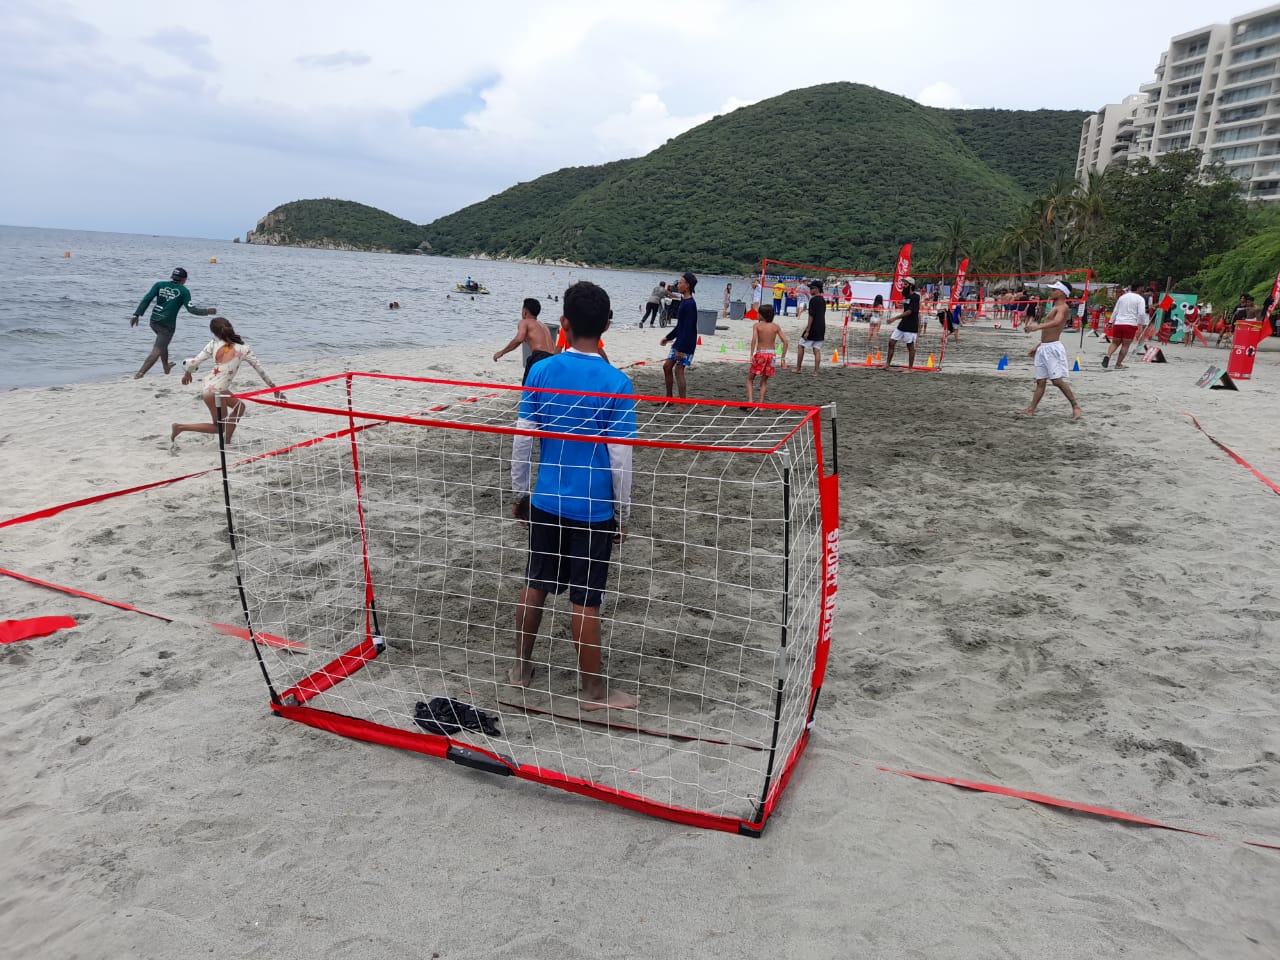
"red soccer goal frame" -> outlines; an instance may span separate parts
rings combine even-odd
[[[237,399],[276,408],[317,413],[346,418],[346,428],[294,444],[298,447],[342,437],[349,438],[365,583],[364,636],[354,646],[285,690],[277,692],[259,646],[237,556],[236,581],[245,621],[270,697],[270,709],[279,716],[346,737],[448,759],[469,767],[548,785],[664,819],[703,828],[760,836],[806,747],[825,673],[834,623],[839,557],[839,501],[835,409],[830,408],[831,470],[827,471],[822,442],[822,407],[754,403],[757,408],[800,412],[800,423],[770,449],[702,445],[642,439],[607,441],[632,445],[761,454],[776,452],[799,430],[811,430],[815,452],[821,533],[820,606],[813,667],[809,680],[806,724],[786,756],[770,756],[763,790],[753,818],[727,816],[669,804],[559,772],[524,763],[483,748],[432,733],[411,731],[306,705],[309,700],[340,683],[374,660],[385,648],[380,634],[373,578],[370,567],[361,490],[358,434],[386,423],[519,435],[561,437],[578,441],[591,438],[479,424],[463,425],[431,416],[456,404],[477,401],[479,394],[425,410],[421,416],[398,416],[355,409],[354,386],[361,378],[438,385],[481,392],[488,396],[537,388],[368,373],[350,372],[235,395]],[[289,401],[290,392],[314,385],[344,380],[346,385],[347,409]],[[234,556],[237,536],[233,520],[230,468],[219,415],[219,444],[228,529]],[[719,407],[742,407],[740,402],[634,396],[627,399]],[[614,397],[619,395],[576,391],[546,391],[577,396]],[[777,710],[782,702],[782,680],[778,680]],[[647,731],[619,725],[621,729]]]

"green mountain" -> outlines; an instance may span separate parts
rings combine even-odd
[[[281,205],[259,220],[254,230],[245,235],[247,242],[253,243],[351,250],[367,250],[389,252],[412,252],[418,249],[425,239],[425,228],[376,208],[352,201],[331,199],[315,199],[295,201]]]
[[[950,118],[957,134],[975,154],[996,172],[1007,176],[1028,193],[1042,192],[1051,179],[1062,170],[1073,171],[1079,143],[1081,124],[1088,113],[1084,111],[1048,110],[1022,111],[994,109],[943,110]]]
[[[978,235],[1004,227],[1030,190],[1044,185],[1060,170],[1073,168],[1083,111],[940,110],[862,84],[834,83],[793,91],[716,118],[673,139],[644,157],[593,167],[565,169],[511,189],[426,225],[426,235],[435,253],[561,259],[604,265],[734,271],[756,265],[764,256],[809,263],[883,269],[902,242],[938,239],[942,224],[961,215]]]

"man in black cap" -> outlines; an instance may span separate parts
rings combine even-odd
[[[190,313],[199,316],[211,316],[217,313],[216,307],[201,308],[192,305],[190,292],[184,284],[187,278],[187,271],[180,266],[173,270],[170,281],[162,281],[155,283],[140,303],[131,318],[130,327],[137,326],[140,317],[151,303],[155,302],[149,324],[156,337],[153,348],[134,378],[142,378],[158,359],[162,360],[164,372],[169,373],[173,366],[168,357],[168,347],[176,329],[177,313],[184,308]]]
[[[698,278],[691,272],[685,272],[676,283],[680,298],[675,329],[660,341],[663,346],[674,340],[668,358],[663,363],[666,397],[673,397],[673,378],[681,399],[687,396],[686,370],[691,363],[697,344],[697,307],[693,296]]]

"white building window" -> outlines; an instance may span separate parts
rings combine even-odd
[[[1220,131],[1215,138],[1215,144],[1223,144],[1256,137],[1262,134],[1263,128],[1261,122],[1227,130]]]
[[[1213,156],[1214,161],[1228,162],[1238,160],[1255,158],[1258,154],[1259,144],[1248,144],[1225,149],[1215,150]]]
[[[1227,92],[1218,100],[1221,105],[1231,104],[1254,99],[1271,94],[1271,83],[1267,82],[1252,85]]]

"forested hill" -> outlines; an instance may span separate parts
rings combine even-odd
[[[1063,169],[1073,172],[1078,149],[1082,123],[1088,113],[1084,111],[1049,110],[1021,111],[995,109],[943,110],[950,117],[957,133],[970,149],[992,169],[1007,176],[1028,193],[1042,192],[1053,177]]]
[[[1083,111],[940,110],[861,84],[835,83],[793,91],[716,118],[673,139],[644,157],[594,167],[565,169],[515,187],[427,225],[425,235],[435,253],[564,259],[602,265],[732,271],[758,264],[763,257],[882,270],[902,242],[937,239],[946,221],[963,216],[976,233],[991,232],[1006,225],[1018,204],[1060,172],[1073,170]]]
[[[425,236],[424,228],[379,209],[352,201],[332,199],[295,200],[281,205],[259,220],[254,230],[247,233],[246,240],[251,243],[336,249],[394,252],[412,252],[422,244]]]

